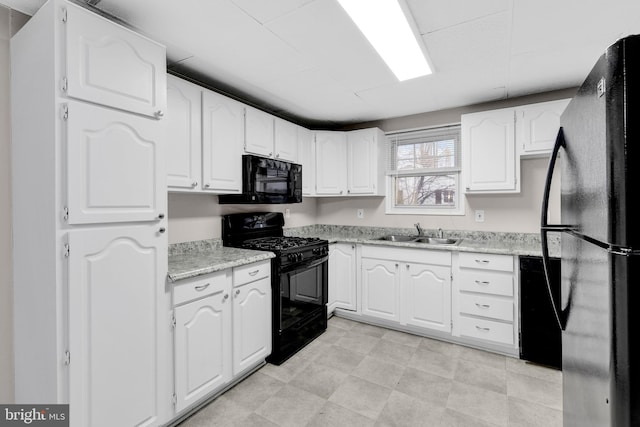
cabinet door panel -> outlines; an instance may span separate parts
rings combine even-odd
[[[265,157],[272,157],[274,154],[274,116],[260,110],[250,107],[246,107],[246,122],[245,147],[245,152],[254,154]]]
[[[399,284],[398,263],[375,259],[369,259],[363,258],[361,263],[362,271],[362,314],[398,322],[400,321],[399,312]]]
[[[200,180],[201,136],[201,99],[200,90],[198,86],[182,80],[173,76],[167,76],[167,116],[165,120],[167,139],[167,185],[170,190],[192,191],[196,189]]]
[[[70,224],[119,222],[126,221],[155,221],[166,206],[166,186],[163,129],[154,121],[110,109],[69,101],[67,125],[67,193]]]
[[[275,120],[275,128],[274,133],[275,137],[274,141],[275,147],[275,158],[286,161],[297,163],[299,162],[298,155],[298,127],[293,123],[277,118]]]
[[[315,170],[316,166],[315,147],[315,143],[312,131],[306,128],[298,127],[298,161],[302,166],[302,192],[303,196],[311,196],[315,195]]]
[[[560,117],[570,100],[555,101],[535,104],[524,106],[519,109],[518,120],[518,136],[522,151],[520,155],[550,154],[553,148],[558,131],[560,127]]]
[[[176,395],[177,399],[176,411],[180,411],[230,381],[232,375],[231,370],[231,304],[229,296],[231,283],[229,279],[228,286],[209,296],[181,306],[175,309],[176,326],[175,335]]]
[[[348,132],[348,194],[374,194],[376,191],[375,186],[377,179],[376,175],[378,162],[377,159],[377,148],[374,133],[370,129]]]
[[[515,119],[513,110],[478,113],[463,116],[462,125],[462,137],[465,151],[466,177],[466,192],[514,192],[518,189],[516,175],[515,140],[514,127]]]
[[[332,252],[330,256],[330,264],[329,273],[329,281],[332,285],[333,295],[332,299],[335,307],[354,311],[357,310],[356,287],[356,263],[355,246],[351,244],[337,244],[332,247]]]
[[[233,289],[233,360],[233,374],[236,375],[265,358],[271,353],[271,279],[267,277]]]
[[[163,286],[167,271],[166,236],[156,233],[156,227],[138,226],[68,232],[70,249],[69,262],[68,301],[69,349],[72,362],[69,366],[71,420],[76,426],[154,425],[159,423],[158,414],[169,390],[162,388],[167,320],[164,316],[167,297]]]
[[[419,264],[405,264],[403,271],[403,308],[404,322],[410,325],[446,332],[451,332],[451,269],[447,267]]]
[[[67,92],[68,96],[153,117],[160,111],[166,111],[166,54],[163,46],[134,32],[72,4],[67,4],[66,47]]]
[[[202,189],[217,193],[240,193],[242,189],[242,147],[244,135],[244,108],[241,104],[231,99],[210,91],[203,91],[202,96],[202,128],[202,170],[203,176]]]
[[[346,136],[343,132],[316,132],[315,138],[316,142],[316,194],[336,196],[345,194],[347,185],[346,178],[347,162],[346,155],[347,151]]]

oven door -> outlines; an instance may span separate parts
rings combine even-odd
[[[279,327],[280,331],[299,324],[326,307],[328,282],[328,257],[324,257],[285,267],[279,273],[280,306],[279,311]]]

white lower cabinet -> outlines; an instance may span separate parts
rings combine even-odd
[[[186,410],[206,398],[213,396],[242,375],[261,364],[271,352],[271,293],[270,260],[259,262],[181,281],[175,284],[173,291],[175,324],[174,345],[175,387],[175,407],[176,413]]]
[[[233,301],[233,374],[238,375],[265,359],[271,352],[271,291],[270,276],[247,283],[234,284]]]
[[[356,245],[349,243],[336,243],[330,245],[329,252],[328,305],[328,313],[332,313],[337,308],[353,311],[357,311],[357,282],[356,274],[357,270]]]
[[[369,316],[395,322],[400,322],[400,281],[399,262],[373,258],[363,257],[361,262],[362,292],[362,315]]]
[[[418,249],[399,249],[366,245],[362,247],[361,264],[362,315],[385,320],[426,330],[449,333],[451,329],[451,253],[447,251],[433,251]]]
[[[227,270],[207,277],[190,280],[175,287],[174,304],[184,304],[176,306],[174,313],[175,317],[175,378],[176,412],[181,411],[229,382],[232,376],[232,363],[231,358],[232,336],[231,271]]]
[[[157,232],[157,226],[136,226],[75,230],[68,232],[69,258],[68,300],[69,350],[73,363],[69,363],[69,401],[73,426],[157,425],[163,422],[165,404],[169,403],[166,392],[167,357],[165,347],[167,337],[165,316],[168,300],[161,285],[166,271],[166,236]]]
[[[510,255],[504,255],[460,252],[457,257],[456,279],[454,283],[453,300],[453,335],[462,339],[469,339],[476,343],[485,343],[491,346],[516,351],[519,345],[517,334],[518,329],[517,282],[514,257]]]

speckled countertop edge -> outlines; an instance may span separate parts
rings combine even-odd
[[[173,282],[194,277],[273,258],[276,254],[266,251],[259,251],[228,247],[223,247],[220,239],[198,241],[181,243],[169,245],[168,272],[168,279]]]
[[[453,245],[429,245],[421,243],[383,241],[378,239],[387,234],[415,234],[415,228],[370,227],[326,225],[319,224],[285,229],[285,235],[322,238],[332,243],[338,242],[388,246],[464,252],[476,252],[523,256],[541,256],[540,235],[535,233],[511,233],[443,230],[444,236],[462,239],[460,243]],[[223,247],[221,239],[210,239],[169,245],[168,279],[173,282],[276,257],[272,252]],[[560,240],[558,234],[549,234],[550,256],[558,258],[560,251]],[[436,236],[437,230],[425,229],[425,235]]]

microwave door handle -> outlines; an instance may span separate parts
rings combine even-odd
[[[552,225],[548,224],[548,209],[551,185],[557,157],[560,149],[565,146],[565,141],[562,126],[558,133],[551,156],[547,172],[543,197],[541,212],[541,234],[542,256],[546,286],[548,294],[555,316],[557,322],[561,329],[565,331],[568,314],[567,309],[563,310],[560,306],[560,302],[554,299],[551,287],[550,262],[547,232],[563,232],[570,231],[572,227],[564,225]]]

